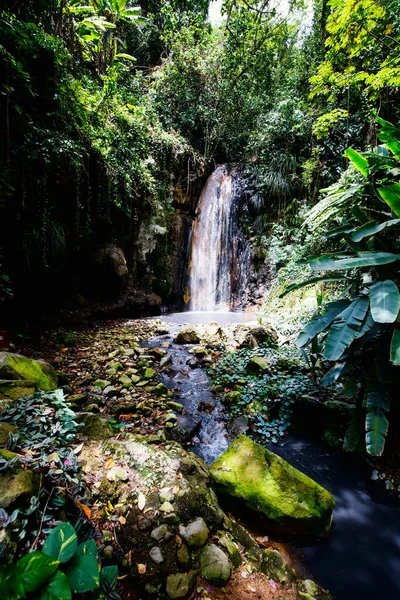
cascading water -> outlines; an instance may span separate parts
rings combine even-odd
[[[243,235],[238,228],[240,185],[234,174],[229,173],[225,165],[216,169],[209,178],[201,194],[192,231],[188,307],[192,311],[234,310],[244,299],[248,266],[250,262],[250,248]]]

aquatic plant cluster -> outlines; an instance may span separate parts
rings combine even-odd
[[[275,443],[284,435],[291,424],[292,409],[296,398],[303,396],[323,398],[331,393],[312,377],[308,369],[297,350],[289,346],[273,347],[262,345],[253,350],[243,349],[227,354],[207,370],[218,393],[228,388],[235,391],[225,394],[225,399],[230,404],[232,416],[247,416],[254,435],[264,442],[271,442]],[[250,373],[248,369],[249,360],[255,357],[262,357],[266,359],[264,372],[258,374]]]

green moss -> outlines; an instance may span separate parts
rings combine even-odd
[[[331,523],[331,516],[335,501],[329,492],[278,456],[241,434],[229,448],[211,467],[211,473],[220,491],[227,494],[243,499],[249,507],[264,514],[275,528],[281,531],[318,534],[322,535],[328,533]]]
[[[20,355],[9,353],[0,353],[0,379],[11,379],[15,380],[22,379],[34,382],[38,388],[44,391],[51,391],[57,389],[58,385],[58,380],[56,372],[51,366],[43,361],[32,360]]]

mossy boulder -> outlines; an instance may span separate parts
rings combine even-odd
[[[9,437],[10,433],[12,433],[16,431],[15,427],[9,423],[5,422],[0,422],[0,446],[4,446],[7,444]]]
[[[330,493],[306,475],[297,470],[284,460],[242,434],[232,443],[228,449],[210,468],[218,491],[242,500],[250,508],[265,516],[269,526],[275,530],[289,533],[325,535],[329,532],[335,500]]]
[[[242,559],[237,545],[226,535],[223,535],[219,538],[218,543],[227,553],[232,563],[235,568],[239,567],[242,563]]]
[[[229,580],[232,569],[232,564],[224,552],[217,546],[215,544],[209,543],[202,551],[199,558],[203,577],[211,583],[217,585],[224,585]]]
[[[167,579],[166,589],[168,597],[172,600],[186,598],[192,591],[195,585],[196,581],[196,571],[191,571],[188,573],[178,573],[169,575]]]
[[[209,533],[209,530],[204,520],[200,517],[186,526],[185,528],[182,524],[179,528],[179,533],[181,537],[185,540],[189,547],[196,549],[202,547],[207,541]]]
[[[298,600],[333,600],[331,595],[311,580],[305,580],[297,583]]]
[[[16,379],[18,380],[12,380],[0,379],[0,399],[16,400],[25,396],[32,395],[35,391],[35,381]]]
[[[293,580],[295,576],[294,572],[277,550],[267,549],[263,551],[261,569],[263,573],[269,577],[269,578],[282,583],[287,583]]]
[[[11,380],[24,380],[35,383],[36,387],[44,391],[51,391],[57,389],[58,385],[58,379],[57,374],[54,368],[46,362],[39,360],[35,360],[29,359],[21,355],[5,352],[0,352],[0,379]]]
[[[40,478],[38,473],[30,470],[24,470],[21,468],[16,468],[11,470],[7,470],[4,474],[0,476],[0,508],[6,508],[14,504],[18,504],[23,500],[28,499],[32,496],[38,495],[37,494],[39,487]]]
[[[174,339],[174,343],[181,344],[200,344],[200,338],[198,333],[196,329],[190,326],[185,326],[178,332]]]
[[[232,391],[226,394],[224,399],[225,403],[229,405],[233,405],[239,401],[241,397],[241,392],[237,391]]]
[[[97,414],[92,413],[88,412],[86,413],[78,413],[77,418],[78,422],[83,423],[83,427],[80,431],[81,435],[85,436],[91,440],[95,440],[100,441],[108,439],[113,436],[113,431],[111,426],[106,419],[102,418]]]

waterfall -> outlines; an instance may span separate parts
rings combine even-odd
[[[208,179],[200,197],[193,226],[191,242],[191,254],[189,268],[189,297],[187,303],[190,311],[234,310],[244,299],[250,252],[249,246],[238,227],[240,187],[238,179],[223,166],[216,169]]]

